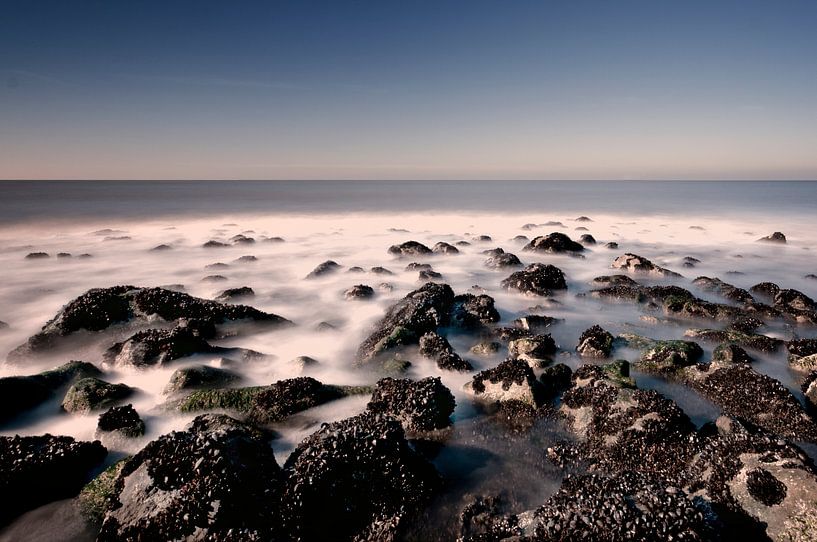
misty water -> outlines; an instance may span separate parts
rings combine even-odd
[[[373,384],[382,374],[353,368],[354,352],[389,307],[420,285],[417,272],[404,270],[413,259],[398,259],[386,252],[389,246],[409,240],[425,243],[468,241],[458,255],[425,257],[457,293],[484,291],[495,299],[504,325],[531,312],[563,319],[550,330],[561,350],[554,358],[574,368],[584,362],[574,352],[581,331],[596,323],[613,333],[631,332],[655,338],[681,338],[693,322],[656,323],[640,304],[608,302],[581,295],[593,289],[592,278],[610,273],[613,259],[629,251],[682,274],[680,279],[638,279],[647,284],[679,284],[705,299],[724,301],[691,285],[696,276],[718,277],[743,289],[765,280],[817,297],[817,281],[805,277],[817,271],[817,183],[554,183],[397,183],[278,183],[137,184],[135,183],[1,185],[0,258],[0,319],[10,325],[0,331],[0,358],[39,330],[66,303],[89,289],[123,284],[180,288],[191,295],[211,299],[227,288],[250,286],[256,296],[239,301],[292,320],[297,326],[279,330],[259,330],[216,342],[220,346],[238,346],[268,354],[266,359],[238,364],[242,386],[267,384],[302,374],[289,360],[308,355],[320,363],[305,373],[327,384]],[[543,460],[544,449],[565,436],[558,425],[544,422],[528,434],[513,436],[484,422],[480,409],[461,389],[474,374],[442,371],[432,362],[416,356],[405,377],[439,376],[457,398],[453,434],[434,461],[447,480],[446,491],[433,506],[450,514],[468,493],[511,492],[519,510],[533,508],[558,489],[562,474]],[[110,451],[107,464],[136,451],[161,434],[181,429],[195,417],[163,409],[167,397],[163,392],[173,370],[192,364],[222,365],[221,355],[201,355],[146,369],[101,366],[102,351],[133,333],[134,327],[121,325],[99,333],[81,333],[69,347],[47,357],[0,365],[0,376],[33,374],[76,358],[100,365],[108,382],[123,382],[139,390],[129,401],[146,421],[147,433],[139,439],[102,441]],[[483,251],[497,247],[518,255],[523,263],[548,262],[565,271],[569,289],[550,298],[531,297],[499,288],[511,271],[486,269]],[[5,529],[0,540],[65,540],[92,537],[69,500],[33,510]],[[0,427],[1,435],[66,435],[93,441],[99,412],[81,416],[62,412],[59,397]],[[366,409],[367,395],[327,403],[275,426],[278,437],[271,443],[280,464],[301,440],[327,422],[354,415]],[[640,387],[655,389],[676,401],[698,426],[717,417],[720,409],[688,388],[657,377],[633,373]],[[581,258],[523,252],[519,235],[530,237],[561,231],[575,239],[588,232],[599,242]],[[761,355],[753,367],[780,380],[803,402],[797,379],[782,353]],[[468,353],[480,337],[452,331],[448,338],[457,351],[479,370],[493,367],[507,356],[506,349],[486,358]],[[372,285],[377,295],[369,301],[346,301],[343,291],[356,284]],[[304,280],[308,273],[326,259],[338,262],[344,268],[324,278]],[[779,326],[766,334],[782,338],[816,336],[812,328]],[[202,248],[206,240],[228,241],[240,233],[256,242],[219,248]],[[756,239],[776,231],[787,234],[786,245],[760,244]],[[434,528],[452,529],[455,519],[429,513]],[[614,357],[635,360],[637,352],[619,348]],[[681,266],[686,255],[702,261],[693,270]],[[393,276],[370,273],[374,266],[389,268]],[[49,258],[25,259],[30,252],[48,252]],[[331,322],[335,330],[316,331],[320,322]],[[604,248],[607,241],[616,241],[619,249]],[[347,272],[353,266],[363,267],[364,273]],[[591,217],[591,222],[576,222],[579,215]],[[703,344],[707,360],[713,345]],[[165,243],[170,250],[151,250]],[[492,241],[474,240],[486,234]]]

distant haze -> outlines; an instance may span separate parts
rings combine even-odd
[[[735,1],[393,2],[177,2],[29,1],[5,1],[0,22],[0,179],[817,179],[817,3],[810,1]]]

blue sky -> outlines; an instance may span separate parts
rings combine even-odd
[[[156,178],[611,179],[815,179],[817,172],[817,1],[591,1],[277,2],[143,1],[139,2],[3,0],[0,4],[0,178]]]

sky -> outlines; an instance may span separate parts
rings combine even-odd
[[[817,2],[810,0],[663,1],[659,0],[469,1],[220,1],[0,0],[0,179],[817,179]]]

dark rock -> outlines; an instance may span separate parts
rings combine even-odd
[[[211,388],[222,387],[228,384],[235,382],[241,378],[238,375],[229,370],[203,365],[195,365],[177,369],[171,376],[169,382],[165,388],[164,394],[172,394],[193,389]]]
[[[408,241],[398,245],[393,245],[388,249],[388,253],[394,255],[402,257],[413,256],[427,256],[434,252],[425,245],[415,241]]]
[[[712,361],[724,363],[749,363],[753,361],[751,357],[744,349],[737,345],[729,343],[725,343],[717,346],[714,351],[712,357]]]
[[[347,269],[347,273],[351,273],[360,274],[365,273],[365,271],[362,267],[356,266],[354,266]]]
[[[469,371],[473,370],[472,365],[467,361],[461,358],[446,339],[435,332],[428,332],[421,336],[419,340],[419,353],[425,357],[434,360],[439,368],[444,370],[465,371]]]
[[[112,384],[93,377],[87,377],[79,380],[70,387],[62,402],[62,408],[69,413],[85,413],[110,407],[132,395],[135,390],[124,384]]]
[[[232,300],[238,298],[254,297],[255,293],[253,289],[247,286],[227,289],[220,293],[215,300],[224,302]]]
[[[59,259],[63,259],[70,258],[73,256],[69,253],[64,252],[60,252],[55,256]]]
[[[242,234],[234,235],[230,240],[234,245],[241,244],[252,244],[256,242],[254,238],[246,236]]]
[[[767,300],[772,301],[780,290],[780,288],[777,284],[769,282],[762,282],[755,285],[750,288],[750,292],[766,299]]]
[[[26,376],[16,376],[0,378],[0,421],[9,420],[20,414],[37,406],[56,395],[60,390],[78,379],[101,375],[101,371],[90,363],[79,361],[72,361],[55,369],[34,375]]]
[[[580,222],[593,222],[593,220],[586,216],[580,216],[576,218],[575,221]]]
[[[559,290],[566,289],[567,286],[563,272],[559,268],[548,264],[535,263],[527,266],[524,270],[515,272],[501,282],[501,286],[506,289],[514,289],[523,293],[527,293],[542,296],[548,296],[552,295],[552,290]]]
[[[531,314],[513,320],[513,325],[518,328],[536,334],[540,333],[546,330],[561,320],[548,316]]]
[[[757,240],[763,242],[768,242],[784,244],[787,242],[786,237],[783,233],[779,232],[775,232],[770,235]]]
[[[462,240],[455,242],[455,245],[458,246],[470,246],[471,244],[470,242]]]
[[[481,372],[465,385],[465,391],[479,400],[491,403],[499,403],[511,401],[521,402],[535,408],[539,407],[545,401],[543,385],[537,380],[529,364],[521,359],[509,359],[492,368]]]
[[[561,253],[570,252],[577,253],[585,250],[582,245],[572,240],[565,234],[558,232],[554,232],[546,236],[540,236],[535,238],[527,245],[522,249],[528,251],[554,253]]]
[[[482,356],[490,356],[498,352],[502,345],[500,343],[493,341],[484,341],[476,344],[471,347],[469,351],[474,354]]]
[[[43,259],[50,258],[50,254],[43,252],[33,252],[26,255],[24,259]]]
[[[580,238],[579,242],[584,245],[596,245],[597,242],[593,236],[589,234],[583,234]]]
[[[131,404],[123,406],[113,407],[100,415],[97,427],[98,431],[105,433],[116,432],[128,437],[138,437],[144,434],[145,430],[145,424]]]
[[[394,275],[394,273],[386,268],[379,266],[375,266],[377,267],[372,267],[370,270],[371,273],[381,275]]]
[[[669,340],[665,341],[656,341],[644,351],[636,364],[638,369],[645,372],[667,374],[674,374],[680,369],[694,364],[703,356],[703,351],[697,343],[690,341]]]
[[[523,235],[517,235],[511,239],[511,241],[519,243],[527,243],[529,242],[529,238],[527,236]]]
[[[253,255],[243,255],[233,261],[236,263],[253,263],[258,261],[257,257]]]
[[[442,274],[438,272],[431,270],[421,270],[418,275],[418,281],[430,281],[442,278]]]
[[[354,300],[371,299],[375,294],[374,289],[367,285],[356,285],[348,289],[344,293],[344,298],[348,300]]]
[[[226,269],[230,267],[229,265],[222,262],[218,262],[210,264],[209,264],[205,266],[205,269]]]
[[[617,249],[619,248],[619,244],[616,242],[609,242],[605,244],[605,248],[612,249]]]
[[[229,244],[214,240],[210,240],[203,244],[203,248],[221,248],[230,246]]]
[[[448,243],[442,242],[438,242],[432,247],[432,252],[438,254],[458,254],[459,250],[454,246]]]
[[[326,425],[302,442],[290,456],[284,466],[287,474],[282,513],[288,533],[294,540],[395,540],[400,525],[421,509],[442,485],[436,469],[409,446],[400,423],[388,417],[367,412],[358,416]]]
[[[431,264],[425,263],[412,262],[406,266],[405,271],[413,271],[432,270]]]
[[[416,344],[424,333],[436,330],[438,326],[447,324],[455,296],[449,285],[429,283],[412,292],[390,308],[373,333],[359,347],[356,357],[358,364],[369,362],[378,355],[396,346]]]
[[[542,367],[546,365],[551,361],[549,356],[555,353],[557,349],[556,343],[548,333],[544,335],[535,335],[517,338],[510,341],[508,347],[510,357],[514,359],[520,359],[525,361],[534,368]]]
[[[320,365],[319,361],[309,356],[298,356],[288,362],[290,366],[294,367],[299,373],[303,373],[311,369]]]
[[[605,358],[609,356],[613,346],[613,336],[598,325],[595,325],[584,331],[580,337],[576,349],[582,356],[600,358]]]
[[[228,280],[229,279],[225,276],[221,275],[208,275],[201,279],[202,282],[214,283],[215,282],[223,282]]]
[[[193,326],[178,326],[170,330],[163,330],[151,329],[138,332],[122,342],[117,343],[112,346],[104,353],[103,358],[106,363],[117,365],[127,365],[138,367],[162,365],[171,361],[196,354],[217,352],[217,349],[211,346]]]
[[[817,280],[817,274],[813,274],[811,273],[804,276],[805,279],[813,280]]]
[[[517,256],[511,253],[507,253],[503,251],[503,252],[491,256],[485,260],[485,266],[494,269],[508,267],[514,267],[521,266],[522,263]]]
[[[439,377],[435,378],[428,377],[418,381],[407,379],[399,379],[387,378],[378,381],[371,399],[367,407],[368,411],[388,415],[401,422],[405,431],[410,434],[446,428],[451,425],[451,418],[456,404],[452,393],[442,383]]]
[[[705,291],[715,293],[731,301],[738,303],[754,302],[754,299],[750,293],[742,288],[738,288],[730,284],[724,282],[717,278],[702,277],[701,276],[693,280],[692,283]]]
[[[491,237],[487,235],[477,235],[479,236],[474,236],[471,241],[482,242],[488,242],[493,241]]]
[[[782,503],[786,496],[787,489],[786,485],[776,478],[768,470],[761,468],[755,468],[747,473],[747,479],[746,483],[749,494],[759,502],[767,506],[773,506]]]
[[[308,279],[312,279],[322,277],[337,272],[341,266],[337,263],[331,260],[329,260],[320,264],[312,271],[305,277]]]
[[[484,325],[494,323],[500,320],[500,316],[494,305],[495,301],[492,297],[484,294],[478,295],[468,293],[455,296],[450,313],[450,323],[455,326],[466,329],[476,329],[480,328]]]
[[[151,251],[165,251],[172,250],[173,247],[167,244],[161,244],[152,248]]]
[[[4,503],[0,510],[0,526],[21,513],[55,500],[64,499],[76,495],[87,481],[89,472],[105,458],[107,451],[99,441],[89,442],[75,441],[72,437],[47,435],[42,436],[12,437],[0,436],[0,499]]]
[[[616,269],[623,269],[635,273],[653,275],[663,277],[682,277],[677,273],[656,265],[646,258],[631,253],[627,253],[617,258],[610,267]]]
[[[570,387],[572,374],[571,368],[561,362],[550,367],[545,368],[540,375],[540,381],[543,386],[544,394],[545,398],[549,399],[554,397]]]
[[[721,343],[730,342],[746,348],[768,353],[776,351],[783,345],[783,341],[778,339],[759,334],[749,334],[729,329],[725,330],[705,329],[690,329],[685,332],[685,336],[709,342]]]
[[[280,539],[280,502],[282,474],[269,445],[250,428],[226,416],[198,416],[185,431],[173,432],[151,442],[124,465],[114,484],[98,539],[102,542],[117,540],[275,540]]]

